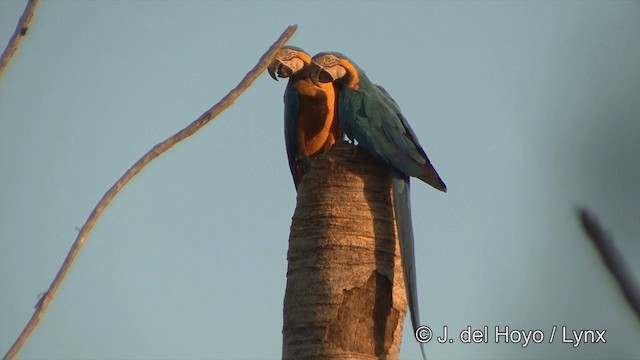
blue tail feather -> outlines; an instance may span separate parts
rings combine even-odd
[[[420,324],[415,264],[414,239],[411,214],[409,177],[395,170],[392,170],[392,186],[393,206],[399,240],[408,305],[410,312],[412,326],[414,334]],[[423,359],[426,360],[424,345],[421,341],[420,345]]]

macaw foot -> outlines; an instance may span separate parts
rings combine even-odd
[[[357,155],[359,148],[359,146],[354,146],[353,151],[351,155],[352,160]]]

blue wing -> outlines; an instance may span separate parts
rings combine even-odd
[[[401,113],[397,104],[384,89],[371,83],[364,74],[360,74],[359,91],[344,89],[340,91],[339,100],[339,114],[340,124],[344,132],[350,139],[354,139],[360,144],[376,159],[398,170],[406,175],[417,177],[439,190],[446,191],[446,186],[433,167],[410,126],[405,118]]]

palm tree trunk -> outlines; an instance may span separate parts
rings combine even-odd
[[[289,241],[287,283],[284,301],[283,359],[398,359],[403,323],[406,312],[406,297],[391,201],[389,169],[376,163],[362,151],[347,143],[339,143],[326,155],[315,160],[299,187],[296,207],[292,223]]]

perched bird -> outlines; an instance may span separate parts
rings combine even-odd
[[[289,78],[284,97],[285,141],[289,164],[296,189],[297,189],[303,177],[310,169],[311,160],[320,154],[327,152],[336,141],[340,140],[341,134],[335,112],[336,94],[332,83],[314,84],[308,79],[308,67],[311,61],[311,56],[299,48],[291,46],[285,46],[278,53],[275,60],[269,65],[268,70],[271,77],[277,81],[277,77]]]
[[[420,325],[417,296],[413,231],[412,226],[409,187],[409,176],[416,177],[437,189],[446,192],[446,186],[437,173],[397,104],[383,88],[372,83],[361,68],[344,55],[334,52],[324,52],[314,56],[309,67],[309,77],[312,82],[319,85],[333,83],[338,94],[337,113],[341,129],[349,139],[357,141],[358,145],[378,161],[389,166],[391,170],[393,206],[399,238],[407,297],[414,333]],[[423,345],[421,342],[422,356],[426,358]]]

